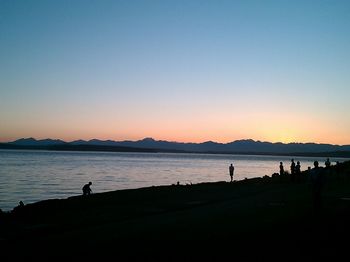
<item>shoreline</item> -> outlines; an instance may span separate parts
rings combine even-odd
[[[174,150],[170,150],[151,148],[141,148],[125,147],[103,146],[75,146],[71,148],[65,146],[61,148],[58,146],[24,146],[8,145],[0,143],[0,150],[15,150],[36,151],[59,152],[93,152],[116,153],[162,153],[185,154],[198,154],[221,155],[235,155],[278,156],[301,157],[326,157],[339,158],[350,159],[350,151],[341,151],[319,152],[291,152],[287,153],[269,152],[245,152],[247,151],[240,152],[236,151],[232,152],[228,151],[192,151]]]
[[[35,255],[35,246],[44,246],[48,252],[55,252],[60,245],[60,254],[75,257],[90,249],[103,254],[115,252],[123,257],[147,257],[152,261],[177,261],[183,257],[175,250],[182,250],[192,258],[205,259],[215,255],[223,255],[226,248],[240,258],[257,259],[265,249],[267,257],[278,260],[286,252],[291,252],[291,258],[306,259],[315,251],[309,247],[321,248],[318,254],[332,255],[334,251],[339,252],[343,250],[342,239],[350,233],[348,221],[350,217],[350,175],[350,160],[340,165],[340,173],[336,173],[336,167],[332,165],[323,194],[323,209],[315,212],[312,203],[308,174],[304,172],[300,183],[291,182],[290,176],[255,178],[233,182],[219,182],[184,185],[158,186],[135,189],[119,190],[94,194],[87,197],[77,196],[61,199],[46,200],[26,205],[21,209],[0,216],[0,244],[7,248],[17,248],[26,250],[26,255]],[[160,247],[155,254],[163,254],[159,258],[150,252],[155,245]],[[259,250],[260,253],[249,253],[249,250]],[[197,243],[201,247],[197,252],[195,247]],[[177,260],[168,260],[169,256]]]

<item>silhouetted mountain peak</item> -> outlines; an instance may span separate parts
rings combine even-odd
[[[254,141],[253,139],[246,139],[238,140],[228,143],[220,143],[212,141],[208,141],[201,143],[190,143],[172,142],[160,140],[156,140],[150,137],[147,137],[141,140],[135,141],[118,141],[106,140],[92,139],[88,141],[82,140],[78,140],[68,143],[61,140],[54,140],[50,139],[38,140],[31,138],[23,138],[9,143],[9,144],[23,146],[51,146],[65,143],[69,145],[80,145],[116,147],[124,147],[165,150],[174,150],[186,152],[206,152],[225,153],[229,152],[236,153],[260,153],[269,154],[302,153],[332,152],[341,151],[350,151],[350,145],[342,145],[344,146],[326,144],[306,143],[289,143],[287,144],[279,142],[275,143],[258,141]]]
[[[85,143],[88,141],[80,139],[79,140],[75,140],[70,143]]]
[[[139,141],[142,142],[156,142],[156,140],[150,137],[147,137],[141,140]]]
[[[97,143],[101,142],[105,142],[102,140],[96,139],[92,139],[87,142],[89,142],[93,143],[97,142]]]
[[[255,141],[252,139],[240,139],[242,140],[237,140],[227,143],[228,144],[247,144],[258,143],[261,141]]]
[[[33,142],[37,141],[37,140],[31,137],[29,138],[23,138],[16,140],[10,143],[16,143],[29,142]]]
[[[212,141],[206,141],[200,144],[207,145],[211,145],[216,144],[214,145],[218,144],[219,144],[219,143]]]
[[[31,138],[22,138],[9,143],[12,144],[16,145],[35,146],[45,146],[59,144],[67,143],[63,141],[58,139],[48,139],[36,140],[35,138],[29,137]]]

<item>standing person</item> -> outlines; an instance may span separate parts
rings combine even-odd
[[[295,179],[295,165],[296,167],[294,160],[295,159],[291,159],[291,167],[290,165],[291,173],[291,180],[294,181]]]
[[[328,170],[330,168],[331,164],[330,160],[329,159],[328,157],[327,160],[325,162],[325,166]]]
[[[84,185],[82,189],[83,193],[84,196],[89,195],[93,192],[92,191],[90,187],[92,184],[92,182],[88,182],[90,183]]]
[[[296,181],[299,182],[300,182],[301,178],[301,168],[300,161],[297,161],[297,166],[296,164],[295,171]]]
[[[318,161],[314,161],[314,167],[311,171],[310,177],[311,179],[312,193],[314,210],[317,212],[319,211],[322,206],[322,191],[324,183],[324,179],[322,171],[319,167],[319,165]]]
[[[231,180],[230,182],[233,182],[234,168],[233,164],[231,162],[231,165],[229,167],[229,172]]]
[[[279,174],[280,172],[280,176],[284,175],[284,169],[283,164],[284,163],[280,162],[279,169],[280,169]]]
[[[336,161],[335,172],[336,170],[336,179],[338,179],[339,181],[340,177],[340,165],[339,161]]]
[[[331,163],[329,159],[328,157],[325,162],[325,172],[327,176],[331,173],[331,167],[330,169]]]

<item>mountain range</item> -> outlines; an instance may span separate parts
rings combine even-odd
[[[38,149],[66,150],[101,151],[121,151],[164,152],[187,152],[210,153],[230,153],[253,154],[308,154],[331,153],[336,153],[339,155],[350,154],[350,145],[336,145],[328,144],[306,143],[284,143],[278,142],[276,143],[257,141],[251,139],[243,140],[238,140],[227,143],[221,143],[210,141],[199,143],[192,143],[172,142],[160,140],[156,140],[152,138],[145,138],[141,140],[133,141],[124,141],[102,140],[95,139],[89,140],[78,140],[70,142],[66,142],[62,140],[54,139],[49,139],[37,140],[33,138],[22,138],[15,141],[6,143],[1,143],[0,148],[21,148]]]

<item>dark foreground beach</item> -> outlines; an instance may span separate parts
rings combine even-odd
[[[250,179],[231,183],[225,182],[164,186],[109,192],[58,200],[48,200],[26,205],[11,212],[0,214],[0,231],[1,259],[12,260],[23,259],[48,260],[77,260],[90,259],[98,261],[106,259],[117,261],[280,261],[314,261],[322,259],[339,260],[347,253],[348,239],[350,235],[350,162],[344,162],[337,167],[333,166],[326,173],[325,182],[322,192],[322,206],[318,209],[313,206],[309,174],[303,171],[301,181],[292,181],[288,175]]]

